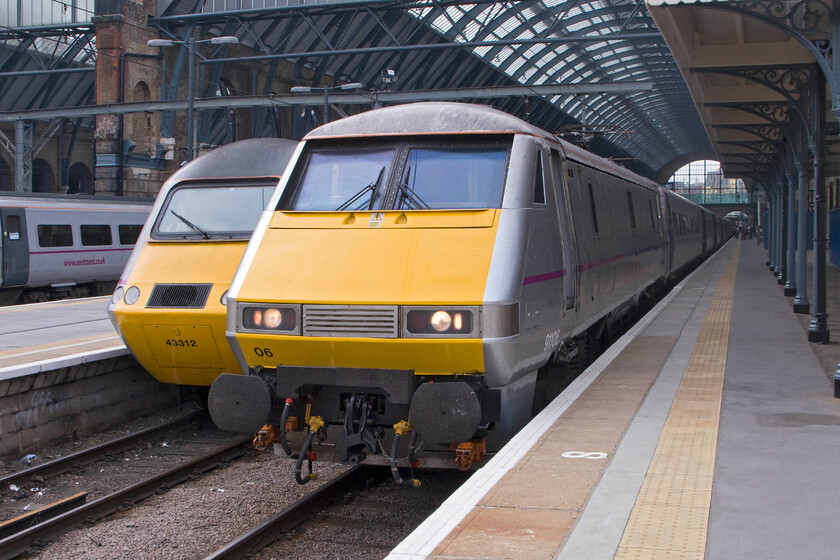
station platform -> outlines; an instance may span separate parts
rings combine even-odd
[[[765,264],[766,251],[751,240],[733,240],[688,277],[589,368],[389,555],[388,559],[574,560],[635,559],[706,560],[807,558],[811,560],[837,558],[840,547],[836,527],[840,505],[835,485],[840,456],[840,400],[833,399],[833,376],[840,354],[837,343],[817,346],[806,341],[807,317],[792,314],[792,303]],[[829,268],[829,313],[836,316],[837,269]]]
[[[110,296],[54,301],[42,303],[12,306],[0,308],[0,380],[8,379],[129,354],[107,316],[107,306]]]

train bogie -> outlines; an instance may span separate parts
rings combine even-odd
[[[126,344],[144,368],[162,382],[207,387],[223,372],[242,373],[225,337],[226,293],[256,223],[259,219],[298,143],[280,139],[258,139],[238,142],[218,148],[183,167],[168,180],[161,189],[150,219],[123,273],[108,309],[111,318]]]

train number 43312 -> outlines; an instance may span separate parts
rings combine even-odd
[[[188,339],[184,340],[180,339],[167,339],[165,344],[172,347],[196,347],[197,345],[196,341],[192,339]]]

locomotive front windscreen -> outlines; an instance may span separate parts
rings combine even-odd
[[[509,151],[508,146],[495,142],[490,145],[444,146],[401,144],[372,146],[366,149],[316,146],[305,155],[303,169],[299,171],[279,203],[277,210],[313,211],[483,209],[500,207]]]
[[[182,186],[173,188],[163,205],[156,221],[152,234],[154,239],[174,239],[249,238],[261,214],[272,195],[276,185],[257,185],[233,186],[223,185]]]

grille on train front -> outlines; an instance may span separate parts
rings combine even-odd
[[[146,308],[179,308],[200,309],[204,307],[213,284],[156,284],[147,303]]]
[[[364,337],[397,338],[398,332],[398,306],[303,305],[303,336],[338,337]]]

